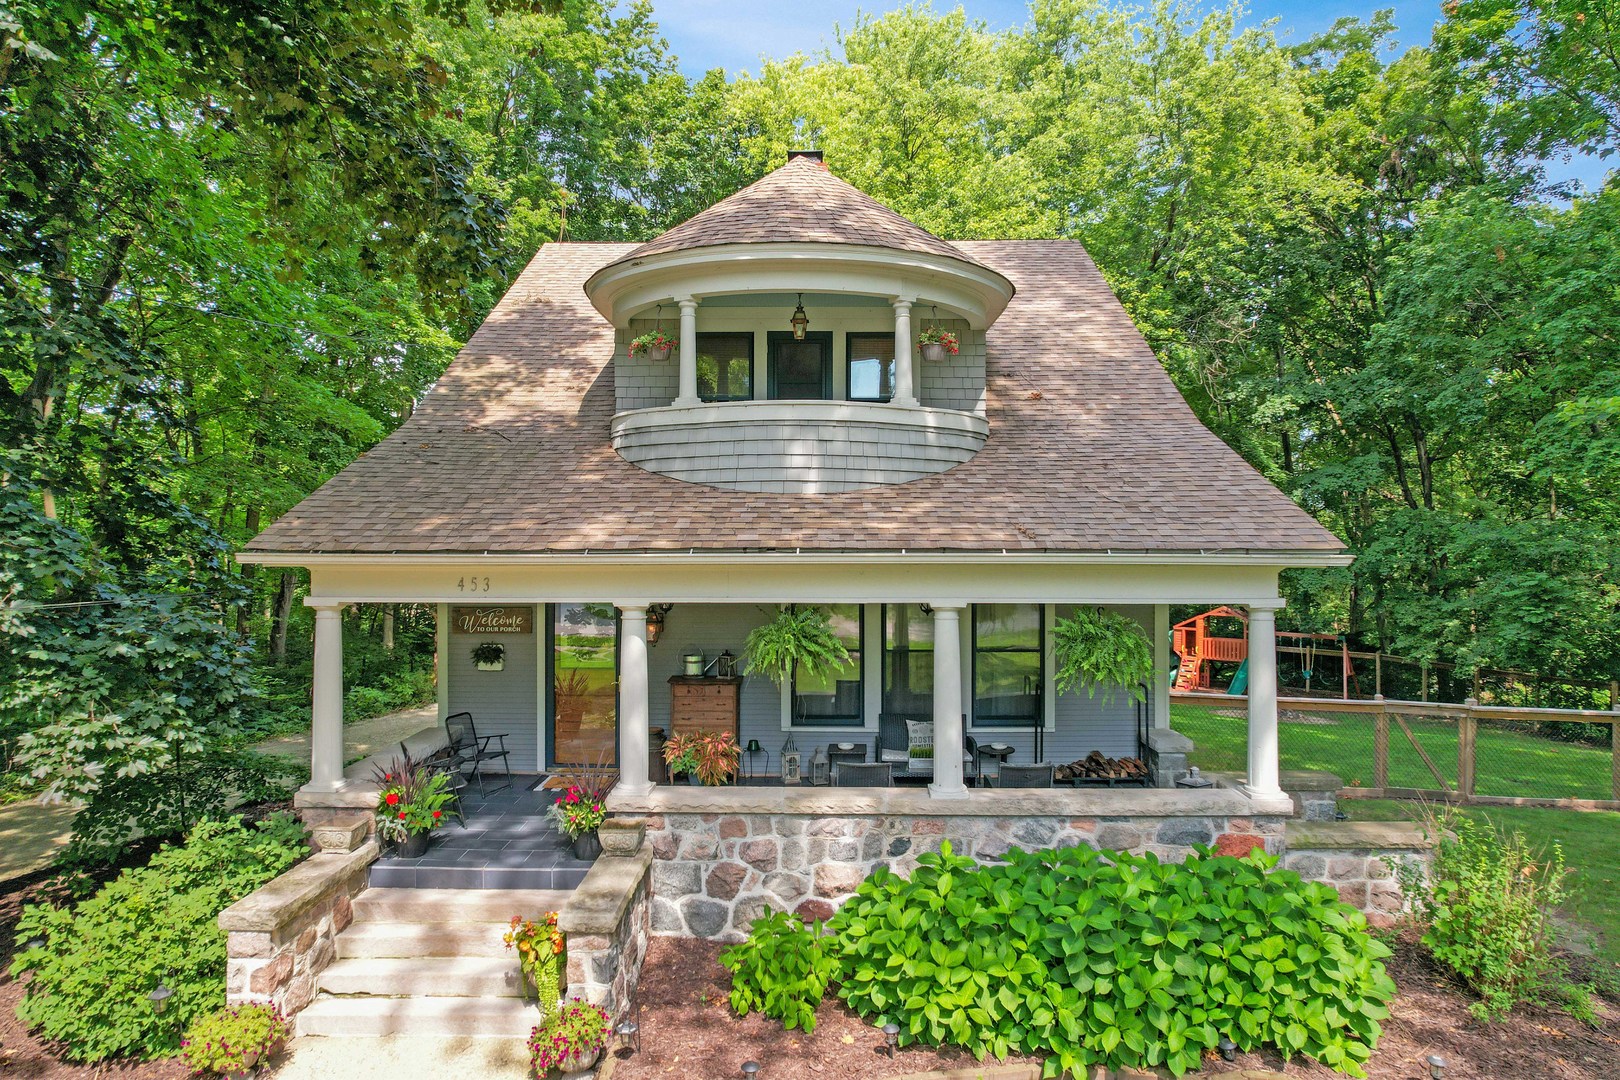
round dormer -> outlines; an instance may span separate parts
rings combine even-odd
[[[897,483],[943,471],[976,454],[988,435],[984,406],[984,336],[1014,294],[1008,280],[827,172],[818,155],[797,154],[786,165],[592,275],[584,287],[594,307],[616,327],[614,447],[622,456],[645,469],[692,482],[745,490],[815,493]],[[919,335],[942,338],[943,346],[917,349]],[[671,355],[651,345],[673,344]]]

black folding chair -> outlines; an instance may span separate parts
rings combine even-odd
[[[872,763],[843,760],[836,763],[833,782],[834,786],[854,787],[893,787],[892,766],[889,762],[878,762]]]
[[[998,786],[1004,788],[1054,788],[1055,765],[1050,764],[1041,764],[1021,765],[1003,764],[999,771]]]
[[[436,775],[445,775],[448,779],[450,800],[446,805],[465,830],[466,824],[462,799],[462,792],[468,785],[468,780],[459,767],[459,762],[452,747],[444,747],[422,762],[423,766]],[[402,742],[401,750],[408,761],[409,751],[406,743]]]
[[[451,755],[454,759],[454,767],[458,772],[470,765],[472,777],[478,783],[481,797],[486,797],[490,790],[498,791],[512,785],[508,751],[504,745],[505,733],[478,736],[471,713],[465,711],[450,715],[445,721]],[[486,789],[481,768],[483,761],[499,760],[503,767],[504,782],[490,789]],[[498,743],[498,748],[491,748],[491,743]]]

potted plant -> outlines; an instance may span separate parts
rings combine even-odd
[[[517,951],[525,987],[534,989],[543,1027],[554,1018],[562,995],[565,964],[565,938],[558,929],[558,912],[550,912],[539,922],[513,915],[509,929],[503,937],[506,947]]]
[[[1152,643],[1141,625],[1122,613],[1078,606],[1072,614],[1055,622],[1052,629],[1053,647],[1056,669],[1053,681],[1059,695],[1081,684],[1092,698],[1101,690],[1105,701],[1122,689],[1133,701],[1142,702],[1155,677]]]
[[[599,1006],[575,999],[564,1004],[551,1023],[534,1028],[530,1038],[531,1064],[535,1076],[542,1077],[554,1068],[567,1076],[581,1074],[593,1067],[606,1047],[611,1030],[607,1013]]]
[[[729,732],[701,731],[677,734],[667,741],[664,748],[665,759],[672,774],[686,774],[689,783],[717,786],[731,782],[738,771],[741,749],[735,737]]]
[[[643,357],[655,362],[667,361],[672,353],[678,346],[678,342],[660,330],[655,329],[633,339],[629,346],[629,355],[634,358]]]
[[[262,1004],[242,1004],[207,1013],[193,1022],[181,1044],[183,1056],[194,1071],[233,1077],[246,1077],[262,1062],[281,1052],[290,1034],[290,1026],[274,1006]]]
[[[377,832],[382,839],[398,844],[398,854],[405,858],[418,858],[426,852],[432,833],[442,823],[443,809],[454,797],[450,787],[450,777],[443,772],[429,769],[406,754],[402,763],[398,758],[386,769],[377,766],[375,778],[379,788],[376,816]]]
[[[553,803],[550,813],[558,828],[571,838],[575,857],[584,861],[594,860],[602,852],[596,831],[605,819],[605,809],[599,795],[571,783]]]
[[[504,645],[494,642],[483,642],[474,647],[471,653],[471,657],[477,669],[483,671],[498,671],[504,669]]]
[[[751,631],[745,640],[746,674],[763,673],[779,686],[787,685],[797,666],[813,677],[849,663],[849,653],[833,628],[827,610],[817,606],[791,607],[781,610],[775,618]]]
[[[923,360],[927,362],[939,362],[944,360],[947,355],[956,355],[959,350],[959,341],[955,334],[936,325],[931,325],[923,328],[918,337],[918,346]]]

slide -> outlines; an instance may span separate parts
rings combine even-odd
[[[1248,679],[1248,661],[1245,657],[1237,670],[1226,692],[1231,695],[1246,695]]]

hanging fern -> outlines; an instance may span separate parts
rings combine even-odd
[[[1056,665],[1055,688],[1061,694],[1081,684],[1092,698],[1101,690],[1106,701],[1122,688],[1134,702],[1146,700],[1140,684],[1152,684],[1155,672],[1152,643],[1143,628],[1135,621],[1121,613],[1080,606],[1071,615],[1056,622],[1052,629]]]
[[[826,609],[813,607],[785,608],[771,621],[752,630],[747,636],[744,647],[747,658],[746,674],[762,673],[779,686],[785,685],[798,665],[811,677],[845,666],[851,658],[832,626]]]

